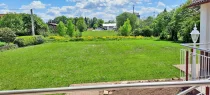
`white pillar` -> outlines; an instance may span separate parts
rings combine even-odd
[[[210,42],[210,3],[205,3],[207,4],[202,4],[201,7],[200,12],[201,10],[201,14],[200,17],[201,15],[200,20],[200,33],[201,31],[200,36],[200,43],[205,43],[206,44]],[[200,45],[200,49],[201,48],[207,49],[210,48],[210,45],[206,46],[208,45]]]

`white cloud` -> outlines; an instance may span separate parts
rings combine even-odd
[[[162,2],[159,1],[157,5],[157,7],[165,7],[166,5]]]
[[[32,2],[28,5],[22,5],[20,9],[44,9],[47,5],[42,3],[41,1],[34,1]]]
[[[0,12],[0,14],[5,14],[11,12],[10,10],[6,9],[1,9]]]
[[[4,3],[0,3],[0,7],[7,8],[8,6]]]

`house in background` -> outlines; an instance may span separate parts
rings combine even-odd
[[[59,24],[53,23],[48,23],[48,26],[54,29],[56,29],[56,26]]]
[[[115,30],[117,28],[116,23],[111,23],[109,24],[103,24],[103,28],[106,30]]]
[[[2,17],[6,14],[0,14],[0,17]]]
[[[140,19],[140,14],[138,13],[133,13],[138,17],[136,18]]]

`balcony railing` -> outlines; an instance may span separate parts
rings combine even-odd
[[[201,81],[191,81],[167,82],[162,82],[148,83],[144,83],[128,84],[121,84],[107,85],[91,86],[72,87],[53,88],[36,89],[20,90],[14,90],[4,91],[0,91],[0,95],[14,95],[16,94],[21,95],[38,94],[54,94],[63,93],[67,93],[75,91],[80,91],[97,90],[106,90],[110,89],[125,88],[137,88],[135,87],[142,88],[157,88],[174,87],[186,87],[195,86],[193,87],[201,86],[205,86],[210,85],[210,80],[203,80]]]
[[[180,67],[182,68],[180,72],[180,77],[184,78],[182,79],[187,81],[190,80],[191,80],[191,71],[193,70],[191,70],[193,54],[193,49],[196,49],[196,76],[197,80],[206,79],[208,79],[210,76],[210,50],[208,49],[206,49],[198,47],[194,48],[192,45],[194,44],[181,44],[186,47],[188,48],[184,49],[181,49],[180,54]],[[204,46],[204,47],[210,44],[198,44],[196,45]]]

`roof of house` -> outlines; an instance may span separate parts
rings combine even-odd
[[[191,7],[196,6],[210,2],[210,0],[192,0],[192,4],[189,6],[187,7]]]
[[[6,14],[0,14],[0,17],[4,16]]]
[[[111,23],[109,24],[103,24],[103,26],[116,26],[116,23]]]
[[[48,23],[48,24],[53,26],[57,26],[59,24],[53,23]]]

